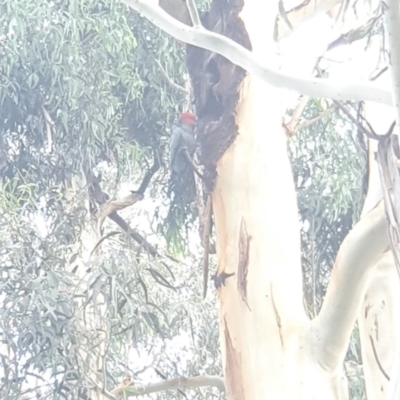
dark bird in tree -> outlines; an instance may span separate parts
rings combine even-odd
[[[190,199],[194,194],[192,190],[194,186],[194,181],[193,158],[196,148],[196,141],[194,136],[194,132],[196,123],[196,116],[190,112],[186,112],[179,115],[177,122],[173,125],[170,141],[170,170],[171,174],[170,191],[174,191],[174,193],[182,198]],[[185,194],[191,193],[186,197]]]

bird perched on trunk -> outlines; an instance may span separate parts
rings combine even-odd
[[[174,191],[176,195],[180,195],[182,198],[190,201],[194,194],[195,193],[189,194],[189,191],[192,192],[194,185],[194,178],[192,165],[191,165],[196,148],[196,141],[194,135],[196,120],[196,116],[190,112],[186,112],[179,115],[177,122],[173,125],[170,141],[170,164],[171,178],[170,191]],[[184,195],[185,191],[188,196]]]

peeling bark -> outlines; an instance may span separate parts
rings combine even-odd
[[[246,227],[244,219],[242,219],[240,230],[239,243],[239,256],[238,271],[237,284],[238,290],[243,300],[249,308],[247,301],[247,277],[249,262],[249,254],[250,238],[246,231]]]
[[[375,400],[387,400],[391,394],[391,385],[393,390],[396,380],[389,382],[386,376],[395,376],[392,369],[395,364],[395,355],[399,348],[400,328],[399,306],[400,302],[400,284],[392,253],[388,247],[374,272],[364,297],[358,317],[359,332],[367,398]],[[393,205],[398,208],[398,201],[395,200],[398,183],[398,171],[390,169],[396,165],[397,156],[390,143],[380,143],[370,138],[368,156],[368,191],[362,215],[368,212],[378,200],[385,196],[389,223],[392,246],[396,251],[396,209],[392,209]],[[375,132],[384,133],[394,116],[394,110],[382,105],[366,103],[365,107],[367,120]],[[389,74],[385,73],[379,77],[379,81],[389,80]],[[375,152],[378,152],[381,165],[379,167]],[[372,346],[370,337],[374,341]],[[392,198],[392,189],[395,193]]]
[[[225,58],[219,55],[194,46],[187,46],[187,64],[192,83],[195,101],[196,113],[198,117],[198,126],[197,133],[200,150],[200,163],[205,166],[205,184],[207,192],[212,192],[215,183],[217,162],[234,140],[238,129],[236,122],[236,108],[239,101],[240,86],[246,74],[243,69],[233,64]],[[243,0],[214,0],[211,5],[210,11],[202,15],[201,19],[205,28],[216,33],[222,34],[240,44],[247,49],[251,49],[250,41],[239,15],[243,5]]]

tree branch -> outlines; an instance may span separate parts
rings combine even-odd
[[[326,116],[329,115],[335,111],[337,107],[336,106],[332,106],[322,111],[317,115],[313,118],[307,119],[304,122],[300,123],[300,119],[305,108],[310,98],[303,96],[297,106],[294,110],[291,118],[288,123],[282,123],[285,132],[288,137],[292,137],[295,133],[312,125],[320,120]]]
[[[339,4],[341,0],[306,0],[301,4],[286,12],[286,14],[289,19],[292,26],[292,30],[280,15],[278,18],[276,24],[276,29],[274,34],[275,40],[279,41],[284,38],[290,35],[294,31],[304,24],[307,21],[317,16],[318,15],[328,11],[334,7],[335,5]]]
[[[103,192],[100,186],[100,180],[94,177],[91,171],[86,171],[86,178],[89,183],[89,197],[95,201],[99,205],[104,207],[105,204],[109,204],[108,208],[102,210],[99,214],[103,219],[100,224],[97,225],[101,227],[105,217],[107,217],[114,221],[122,230],[128,234],[148,253],[153,256],[159,256],[157,249],[152,245],[141,235],[136,230],[132,229],[126,221],[122,217],[118,215],[117,210],[121,209],[133,204],[142,198],[148,185],[152,178],[159,168],[160,164],[159,155],[157,151],[154,151],[154,159],[152,167],[147,171],[137,191],[132,192],[132,194],[121,201],[108,202],[109,196]],[[178,262],[175,258],[167,255],[167,257],[175,262]]]
[[[372,18],[368,20],[365,24],[358,27],[340,35],[340,36],[330,43],[328,45],[326,51],[330,51],[335,48],[342,45],[348,45],[356,41],[364,39],[368,34],[370,34],[374,27],[377,22],[380,19],[381,15]]]
[[[350,81],[315,78],[303,78],[285,74],[267,67],[261,62],[255,54],[227,37],[207,30],[201,27],[194,28],[184,24],[175,19],[162,9],[147,0],[120,0],[125,4],[139,12],[151,22],[175,38],[186,43],[217,53],[227,58],[228,60],[273,86],[295,91],[311,97],[330,98],[337,100],[372,101],[389,105],[393,104],[390,91],[383,88],[378,84],[372,82],[354,83]]]
[[[202,28],[202,26],[198,11],[195,3],[194,0],[186,0],[186,2],[190,17],[194,28]]]
[[[111,200],[102,205],[99,212],[97,216],[97,229],[100,236],[101,236],[102,227],[105,219],[107,217],[111,214],[128,207],[143,199],[143,194],[136,192],[132,192],[131,194],[119,200]]]
[[[195,388],[203,386],[212,386],[217,388],[221,391],[225,391],[224,383],[222,378],[215,376],[204,375],[193,377],[172,379],[142,386],[137,385],[136,387],[132,386],[127,387],[123,389],[123,392],[119,398],[123,398],[123,395],[130,397],[153,393],[158,392],[169,390],[173,390],[189,388]]]
[[[357,314],[369,281],[370,276],[381,256],[389,247],[389,240],[383,200],[360,220],[346,237],[341,246],[337,255],[329,285],[326,294],[320,313],[317,318],[313,320],[313,328],[318,330],[319,342],[318,362],[330,369],[335,370],[339,364],[343,362],[347,347]]]
[[[153,164],[151,168],[147,171],[141,183],[139,189],[135,192],[142,194],[143,196],[151,180],[154,175],[158,170],[160,167],[160,158],[159,153],[157,149],[156,148],[153,152]]]
[[[159,255],[156,248],[152,245],[141,235],[134,229],[132,229],[126,221],[115,212],[107,216],[112,220],[126,233],[131,236],[133,240],[134,240],[148,253],[152,256],[156,256]]]
[[[154,60],[158,67],[161,71],[163,75],[167,81],[171,86],[180,92],[186,95],[188,94],[188,91],[183,87],[176,83],[170,78],[165,70],[162,66],[159,60],[156,59]]]
[[[294,130],[293,133],[295,133],[300,130],[304,129],[312,125],[320,120],[326,116],[331,114],[332,113],[336,110],[336,106],[331,106],[318,114],[318,115],[308,120],[306,120],[302,123],[297,125]]]

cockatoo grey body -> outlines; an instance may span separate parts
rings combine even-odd
[[[173,126],[170,141],[170,165],[171,176],[169,194],[172,190],[184,203],[190,203],[193,199],[195,195],[195,185],[193,168],[187,156],[192,160],[196,149],[196,141],[194,135],[196,116],[191,113],[187,112],[180,115],[177,121]]]
[[[184,173],[190,166],[186,156],[184,153],[184,149],[186,149],[190,157],[192,158],[196,149],[196,142],[194,136],[194,131],[196,118],[194,114],[190,113],[184,113],[179,116],[177,123],[173,125],[170,141],[170,167],[172,179]]]

